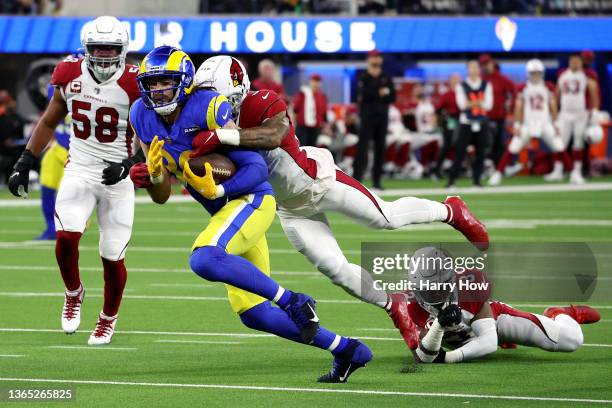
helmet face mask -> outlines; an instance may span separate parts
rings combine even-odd
[[[409,273],[409,279],[413,289],[412,293],[419,304],[424,308],[432,313],[436,313],[449,303],[455,303],[458,297],[456,286],[450,285],[456,282],[457,276],[454,270],[445,268],[445,262],[448,257],[446,253],[440,249],[432,247],[426,247],[418,250],[413,254],[413,258],[421,258],[421,262],[417,268]]]
[[[86,24],[82,32],[81,43],[85,50],[85,56],[88,68],[92,71],[98,80],[102,81],[106,81],[124,66],[129,43],[129,35],[122,23],[114,17],[106,16],[102,16]]]
[[[154,110],[159,114],[165,116],[175,111],[178,106],[186,101],[193,88],[194,68],[191,59],[184,52],[169,46],[161,46],[150,52],[141,63],[137,80],[142,99],[146,107]]]

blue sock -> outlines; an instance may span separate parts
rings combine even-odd
[[[190,258],[190,265],[193,271],[204,279],[211,281],[219,281],[258,295],[270,300],[277,302],[281,301],[287,303],[292,294],[292,292],[283,288],[270,277],[266,275],[250,262],[240,256],[228,254],[224,249],[214,246],[206,246],[195,249]]]
[[[301,340],[299,330],[295,324],[289,317],[286,312],[276,307],[272,306],[270,302],[264,302],[240,314],[240,318],[245,326],[257,330],[273,334],[290,340],[295,342],[302,343]],[[321,326],[311,345],[323,349],[331,351],[334,355],[343,351],[348,343],[348,338],[337,335]]]
[[[56,196],[56,190],[47,187],[41,186],[41,192],[42,210],[44,218],[47,225],[47,231],[51,232],[55,232],[54,217],[55,206]]]

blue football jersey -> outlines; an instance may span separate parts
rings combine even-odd
[[[184,163],[188,160],[192,147],[192,141],[196,134],[201,131],[219,128],[223,126],[231,119],[231,106],[225,97],[213,91],[207,90],[197,90],[187,99],[174,123],[169,125],[152,109],[147,109],[141,99],[137,100],[130,109],[130,122],[138,139],[149,145],[155,136],[165,141],[162,153],[164,158],[164,164],[168,171],[174,174],[183,182],[182,172]],[[207,200],[188,185],[187,189],[191,195],[206,208],[209,212],[214,213],[224,205],[227,200],[246,194],[273,194],[272,186],[265,180],[249,186],[249,192],[240,191],[233,197],[231,192],[233,188],[229,185],[234,177],[223,183],[229,196],[213,200]],[[248,164],[265,165],[262,156],[257,152],[238,150],[227,150],[223,152],[234,162],[238,169]],[[249,183],[245,179],[241,184]],[[240,177],[250,177],[244,174]]]

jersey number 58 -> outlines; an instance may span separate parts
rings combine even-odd
[[[119,120],[119,113],[115,108],[109,107],[99,107],[95,113],[95,137],[101,143],[112,143],[117,137],[117,127]],[[82,101],[74,100],[72,103],[72,110],[71,117],[73,124],[74,135],[80,139],[87,139],[91,134],[91,122],[88,115],[82,112],[87,112],[91,111],[91,103]],[[80,125],[76,124],[80,121]]]

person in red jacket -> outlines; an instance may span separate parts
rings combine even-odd
[[[491,143],[489,156],[496,165],[505,149],[504,143],[505,139],[505,122],[508,109],[515,96],[515,84],[506,76],[501,73],[495,60],[488,54],[483,54],[479,59],[483,72],[483,79],[492,85],[493,93],[493,107],[487,114],[489,120]]]
[[[282,83],[280,83],[275,80],[276,66],[272,60],[268,59],[262,59],[258,65],[258,69],[259,77],[254,80],[251,85],[253,90],[271,90],[278,94],[285,100],[287,99],[285,93],[284,87]]]
[[[293,104],[293,108],[296,118],[297,125],[296,130],[296,134],[302,146],[315,146],[322,127],[326,123],[327,103],[327,97],[321,90],[321,76],[318,74],[313,74],[310,78],[308,85],[301,87],[299,92],[294,97]]]

